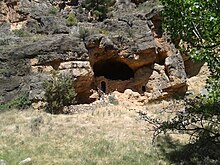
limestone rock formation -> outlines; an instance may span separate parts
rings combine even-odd
[[[94,21],[90,22],[87,18],[88,12],[79,5],[83,2],[78,0],[64,1],[58,0],[54,1],[28,0],[21,1],[17,0],[0,2],[0,50],[0,103],[5,102],[22,93],[28,93],[30,98],[33,102],[42,101],[44,98],[44,90],[42,86],[43,82],[50,79],[53,71],[68,76],[73,80],[73,84],[77,94],[78,103],[89,103],[93,101],[100,92],[109,93],[116,91],[123,92],[128,89],[138,93],[139,100],[147,99],[155,99],[162,98],[177,92],[182,94],[186,92],[187,88],[187,82],[183,59],[176,51],[172,43],[169,43],[161,28],[160,15],[161,7],[156,4],[153,10],[145,11],[138,7],[143,1],[117,1],[112,10],[112,16],[101,22]],[[78,25],[72,27],[65,24],[69,13],[74,13],[78,21]]]

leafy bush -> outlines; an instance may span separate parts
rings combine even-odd
[[[54,114],[62,113],[63,107],[66,106],[73,104],[76,104],[76,95],[75,91],[73,87],[73,84],[71,79],[67,77],[59,76],[55,73],[54,73],[51,81],[45,81],[44,84],[45,94],[45,98],[47,102],[46,110],[51,113]]]
[[[48,14],[53,15],[57,15],[58,13],[58,9],[55,7],[53,6],[49,9]]]
[[[26,94],[19,96],[12,100],[6,103],[2,104],[0,104],[0,111],[3,111],[14,108],[22,109],[26,108],[30,106],[31,102],[28,98],[28,95]]]
[[[68,18],[67,16],[66,22],[67,26],[73,26],[77,25],[77,21],[78,22],[76,18],[74,13],[69,13]]]
[[[21,37],[30,37],[30,33],[29,33],[23,29],[16,29],[14,30],[13,31],[13,32],[16,36]]]
[[[88,28],[80,27],[79,30],[79,37],[83,40],[87,39],[85,38],[87,37],[91,34],[90,30]]]
[[[115,0],[95,0],[97,1],[91,0],[85,0],[84,4],[83,2],[83,7],[84,7],[94,15],[97,17],[98,17],[98,21],[102,21],[107,18],[107,13],[109,12],[109,8],[115,3]]]
[[[220,105],[220,101],[217,102],[212,100],[208,98],[201,97],[197,97],[197,98],[187,100],[187,106],[184,112],[177,113],[177,115],[171,119],[167,121],[161,121],[163,122],[156,121],[157,125],[158,125],[155,130],[155,136],[159,135],[161,133],[176,132],[186,133],[190,135],[191,135],[191,142],[196,142],[197,140],[204,141],[220,142],[220,117],[220,113],[219,109]]]

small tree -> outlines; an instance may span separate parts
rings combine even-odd
[[[51,113],[54,114],[62,113],[63,107],[66,106],[73,104],[76,104],[76,95],[75,90],[74,90],[72,81],[70,78],[66,77],[59,76],[55,73],[54,72],[52,79],[52,80],[44,82],[45,96],[45,100],[46,100],[48,104],[47,105],[46,110]]]
[[[68,18],[67,16],[66,22],[67,26],[73,26],[77,25],[78,22],[76,17],[74,13],[69,13]]]
[[[85,0],[85,3],[84,1],[83,5],[86,9],[97,17],[99,21],[103,21],[106,17],[107,19],[107,14],[109,11],[110,6],[112,6],[114,4],[115,0]]]

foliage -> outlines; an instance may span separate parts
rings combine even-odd
[[[2,104],[0,104],[0,111],[4,111],[6,110],[15,108],[22,109],[29,107],[31,103],[29,99],[28,98],[27,94],[23,94],[25,95],[21,95],[10,101],[6,103]]]
[[[79,30],[79,37],[84,41],[86,38],[87,37],[91,34],[90,30],[88,28],[80,27]]]
[[[41,116],[34,118],[31,120],[31,124],[30,128],[31,126],[31,131],[34,135],[38,135],[40,131],[40,126],[43,124],[44,120],[43,122],[43,117]]]
[[[30,37],[30,34],[22,28],[23,29],[17,29],[13,30],[13,32],[16,36],[21,37]]]
[[[69,13],[68,18],[67,16],[66,22],[67,26],[76,26],[78,21],[77,20],[74,13]]]
[[[45,81],[44,84],[45,94],[45,98],[47,102],[46,110],[51,113],[54,114],[62,113],[62,110],[64,106],[66,106],[77,103],[76,102],[75,97],[77,96],[73,87],[72,81],[70,78],[63,76],[58,76],[57,73],[53,73],[53,76],[51,81]]]
[[[118,99],[116,97],[112,92],[108,97],[109,103],[114,105],[118,105],[119,103]]]
[[[155,138],[162,133],[186,133],[191,135],[191,139],[195,144],[199,141],[203,143],[209,142],[220,143],[220,68],[220,57],[219,53],[220,39],[220,17],[219,13],[220,9],[220,1],[216,0],[212,0],[208,1],[204,0],[189,0],[185,1],[181,0],[174,1],[170,0],[161,0],[164,6],[163,21],[167,31],[171,34],[171,38],[181,53],[188,54],[195,60],[201,60],[207,62],[210,70],[211,74],[207,82],[207,86],[208,94],[204,96],[198,96],[193,99],[186,99],[186,104],[185,111],[177,113],[173,118],[167,121],[160,121],[156,119],[149,118],[146,114],[140,114],[144,119],[155,124]]]
[[[58,13],[58,9],[55,7],[53,6],[49,9],[48,14],[53,15],[57,15]]]
[[[98,17],[97,20],[102,21],[106,18],[107,18],[107,13],[109,12],[109,8],[116,2],[113,0],[85,0],[84,4],[83,2],[83,7],[84,7],[95,16]]]
[[[191,140],[194,142],[198,140],[209,141],[217,142],[220,143],[220,109],[219,111],[220,104],[220,100],[216,102],[210,99],[209,99],[202,97],[198,98],[200,97],[189,100],[187,100],[187,106],[185,112],[179,112],[175,117],[170,120],[161,122],[157,121],[153,122],[158,124],[155,132],[155,136],[159,135],[162,132],[166,133],[170,131],[174,132],[187,133],[191,135]]]
[[[181,51],[181,52],[186,54],[190,54],[193,59],[206,61],[213,75],[216,79],[220,77],[220,57],[219,53],[220,43],[220,14],[219,16],[220,8],[220,1],[216,0],[208,0],[210,1],[202,0],[189,0],[185,1],[181,0],[178,0],[174,2],[171,0],[161,0],[164,6],[163,18],[163,22],[166,29],[171,35],[172,39],[176,45]]]

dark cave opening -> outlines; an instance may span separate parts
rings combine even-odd
[[[95,77],[103,76],[108,79],[113,80],[127,80],[134,77],[134,73],[132,69],[126,64],[118,61],[108,60],[104,61],[100,61],[94,64],[93,68]]]
[[[105,94],[106,92],[106,84],[103,80],[101,83],[101,89]]]

